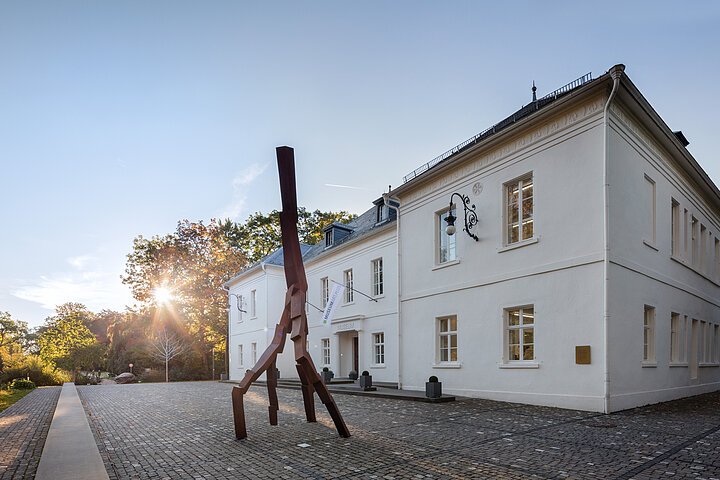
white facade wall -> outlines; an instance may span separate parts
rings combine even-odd
[[[324,366],[321,349],[323,337],[331,341],[331,363],[327,366],[339,377],[347,377],[350,371],[357,367],[358,374],[367,369],[375,382],[398,382],[398,321],[397,258],[396,227],[394,222],[379,228],[379,232],[367,236],[347,245],[341,245],[306,263],[306,272],[309,284],[309,302],[322,309],[321,279],[326,277],[332,282],[343,283],[343,273],[352,268],[354,279],[354,289],[373,297],[371,290],[372,260],[383,258],[383,294],[375,297],[375,302],[355,291],[352,303],[340,303],[331,324],[323,324],[322,313],[313,307],[308,308],[310,351],[318,369]],[[384,333],[384,364],[375,363],[374,334]],[[357,365],[354,364],[353,338],[357,336]]]
[[[720,221],[717,207],[698,193],[700,189],[678,166],[677,161],[624,106],[614,106],[609,148],[610,218],[609,333],[610,411],[702,393],[720,388],[720,248],[716,251],[715,241],[720,237]],[[651,334],[653,348],[649,359],[644,360],[644,316],[646,306],[654,308],[654,324]],[[671,320],[673,313],[680,317],[676,359],[671,358]],[[672,200],[677,201],[678,223],[676,234],[678,244],[673,254]],[[697,248],[693,248],[691,221],[697,218]],[[703,346],[700,327],[704,325],[708,335]],[[695,338],[693,342],[693,321],[695,325]]]
[[[229,379],[236,381],[243,379],[246,370],[253,367],[252,356],[252,343],[256,344],[258,359],[271,341],[275,326],[279,320],[284,306],[285,289],[285,282],[284,273],[281,267],[268,265],[263,268],[259,266],[247,274],[233,281],[229,288],[229,332],[230,364]],[[288,364],[286,357],[293,355],[291,347],[288,355],[278,356],[278,366],[283,376],[290,366],[294,372],[294,359]],[[254,289],[256,293],[256,315],[252,315],[250,303],[251,293]],[[246,313],[237,310],[237,295],[241,295],[243,299],[243,309]],[[239,357],[239,349],[241,344],[243,349],[243,360],[241,364]]]
[[[429,375],[438,376],[446,392],[488,398],[602,411],[603,405],[603,278],[602,99],[598,96],[490,149],[468,153],[465,161],[429,181],[402,192],[400,224],[402,303],[402,388],[422,390]],[[504,184],[531,172],[533,177],[535,237],[521,245],[505,246]],[[437,213],[447,207],[452,193],[470,194],[480,221],[474,232],[480,237],[477,243],[462,231],[462,207],[457,210],[457,261],[439,265],[436,254],[439,226]],[[535,311],[535,359],[530,362],[510,362],[507,358],[505,309],[533,304]],[[439,362],[438,316],[457,315],[458,362]],[[575,364],[575,346],[591,345],[592,363],[588,366]]]

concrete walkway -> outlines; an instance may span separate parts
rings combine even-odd
[[[64,383],[43,450],[35,479],[40,480],[104,480],[109,478],[101,458],[74,383]]]

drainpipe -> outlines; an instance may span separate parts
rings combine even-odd
[[[228,306],[227,319],[228,321],[227,326],[227,330],[225,346],[225,360],[224,358],[225,368],[226,380],[230,380],[229,375],[229,354],[230,332],[231,321],[230,318],[230,305],[229,288],[224,285],[222,287],[228,294]]]
[[[402,360],[401,352],[402,344],[401,315],[402,304],[401,301],[401,268],[402,264],[401,259],[400,221],[400,211],[399,207],[400,203],[398,199],[394,198],[390,198],[389,193],[382,195],[384,205],[396,211],[396,240],[397,262],[396,270],[397,276],[397,357],[398,379],[398,389],[402,390],[402,368],[401,364]],[[398,205],[392,205],[391,200]]]
[[[603,330],[604,350],[604,413],[609,413],[610,393],[609,362],[609,351],[608,346],[610,313],[608,289],[609,285],[609,256],[610,252],[609,239],[609,201],[608,154],[609,107],[615,96],[622,76],[625,68],[624,64],[618,64],[611,68],[610,73],[613,82],[613,86],[603,111],[604,124],[603,139],[603,191],[604,213],[604,254],[603,263],[604,283],[603,287],[604,303]]]

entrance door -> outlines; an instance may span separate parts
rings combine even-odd
[[[359,340],[357,336],[353,337],[353,344],[352,342],[353,348],[353,353],[352,351],[353,357],[353,370],[359,374]]]

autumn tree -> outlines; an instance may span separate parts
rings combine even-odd
[[[172,302],[166,306],[179,319],[184,321],[190,334],[194,336],[196,341],[194,348],[202,353],[203,364],[207,367],[213,346],[223,348],[226,342],[227,320],[227,293],[222,289],[222,284],[248,264],[243,251],[229,238],[233,230],[213,220],[208,224],[184,220],[179,222],[175,232],[164,236],[156,236],[148,239],[141,236],[134,239],[133,250],[128,256],[125,274],[122,278],[123,283],[129,285],[133,295],[148,310],[154,307],[153,291],[162,286],[172,293]]]
[[[28,333],[27,323],[13,319],[11,315],[7,312],[0,312],[0,372],[2,372],[5,364],[5,356],[9,359],[15,354],[22,353],[23,347],[26,341]]]
[[[41,358],[52,363],[61,369],[71,372],[74,378],[79,369],[96,369],[103,365],[105,349],[97,340],[94,334],[90,331],[85,322],[90,321],[93,314],[81,304],[68,303],[57,307],[55,316],[48,318],[44,326],[40,328],[37,341]]]

